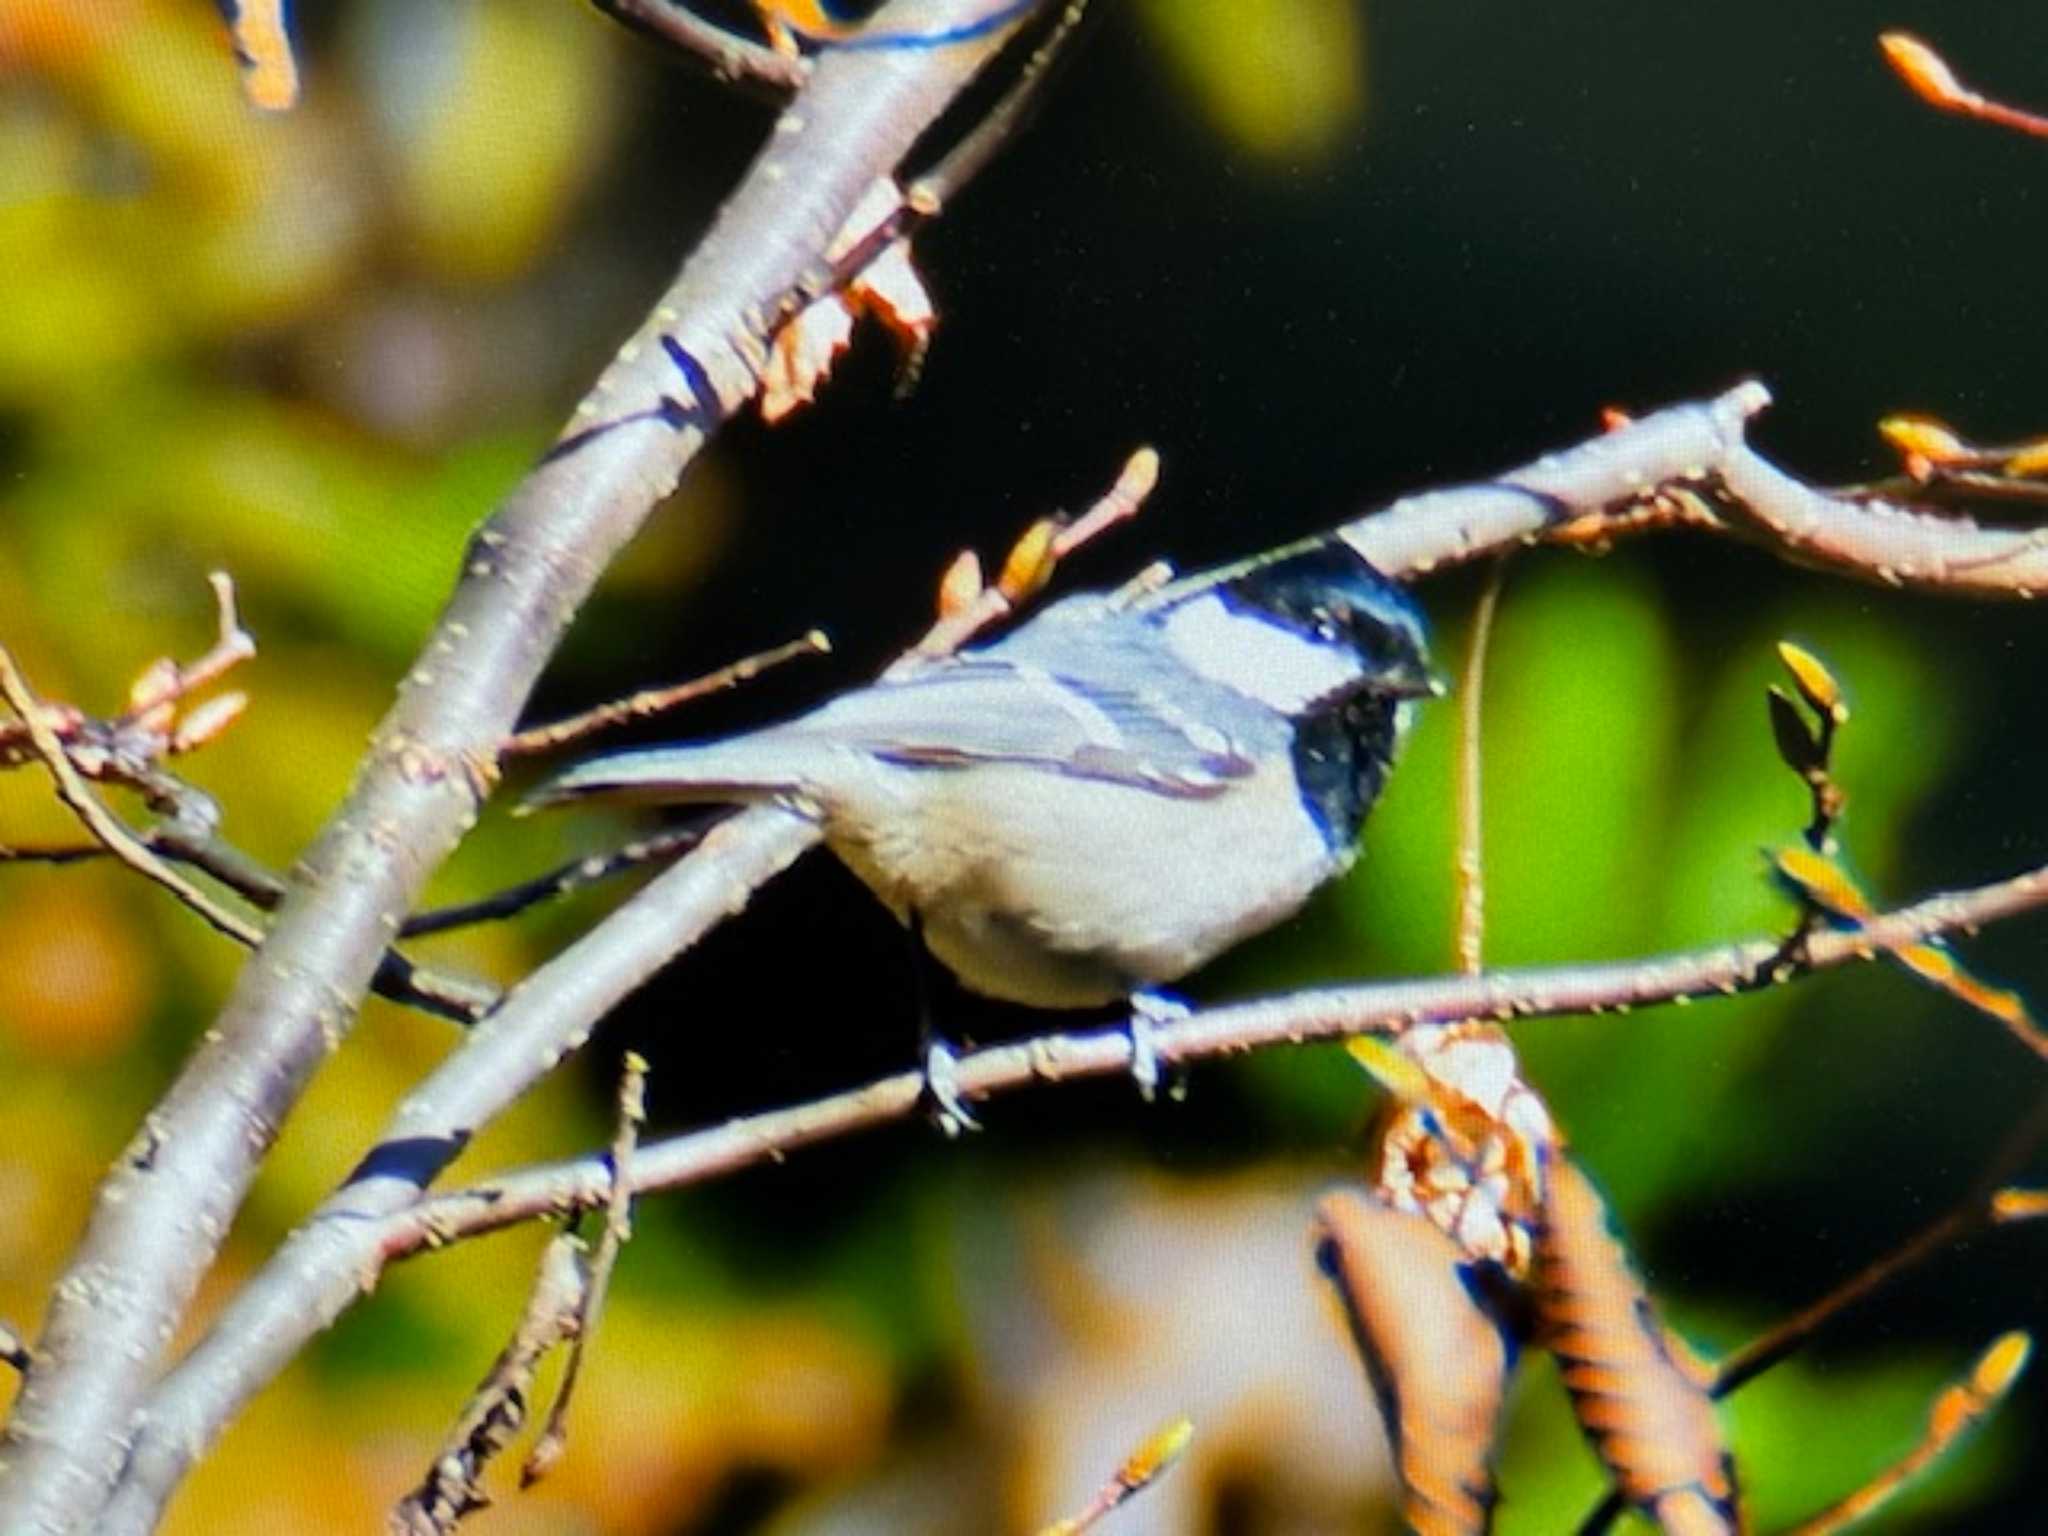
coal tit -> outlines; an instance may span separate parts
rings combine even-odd
[[[817,818],[830,849],[974,992],[1044,1008],[1081,1008],[1146,995],[1296,912],[1315,890],[1351,866],[1362,821],[1379,793],[1416,699],[1440,691],[1428,671],[1423,621],[1406,594],[1338,537],[1315,541],[1129,598],[1091,593],[1063,599],[983,649],[899,664],[880,680],[797,719],[726,740],[624,752],[575,766],[540,791],[544,802],[597,794],[661,803],[781,802]]]

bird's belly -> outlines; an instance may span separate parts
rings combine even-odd
[[[976,992],[1041,1007],[1085,1007],[1120,999],[1136,988],[1175,981],[1242,940],[1288,917],[1349,859],[1333,854],[1302,807],[1282,766],[1207,798],[1181,798],[1024,767],[986,766],[918,774],[916,815],[836,818],[831,840],[837,853],[901,918],[916,913],[931,951]],[[864,839],[849,829],[864,825],[893,831]]]

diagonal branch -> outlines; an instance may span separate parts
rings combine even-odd
[[[86,1232],[54,1290],[41,1341],[0,1448],[0,1529],[77,1530],[94,1524],[152,1372],[287,1114],[346,1031],[389,942],[433,871],[472,824],[495,775],[495,753],[578,605],[654,505],[669,493],[717,426],[753,394],[770,318],[806,280],[863,191],[887,174],[1005,39],[1001,32],[938,50],[829,53],[819,60],[742,183],[668,291],[579,406],[569,434],[581,446],[548,456],[473,537],[454,595],[375,737],[346,800],[293,873],[279,916],[201,1046],[102,1184]],[[977,0],[928,0],[915,7],[920,24],[969,21],[982,10]]]

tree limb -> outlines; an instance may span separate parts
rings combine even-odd
[[[194,1056],[101,1185],[87,1229],[54,1289],[41,1340],[0,1448],[0,1528],[64,1532],[90,1526],[115,1477],[151,1373],[288,1113],[323,1060],[342,1040],[392,938],[431,874],[473,822],[495,774],[495,753],[578,605],[655,504],[669,494],[717,425],[753,395],[771,319],[808,278],[862,193],[888,172],[1005,39],[999,33],[937,50],[828,53],[818,61],[757,160],[671,287],[579,406],[564,443],[519,485],[472,541],[453,597],[375,737],[346,800],[294,872],[276,921]],[[973,19],[976,0],[929,0],[915,8],[920,24]]]
[[[510,1172],[476,1188],[419,1199],[424,1180],[453,1157],[466,1135],[495,1094],[469,1081],[469,1068],[512,1054],[510,1034],[462,1066],[453,1057],[407,1105],[431,1100],[432,1113],[409,1113],[415,1136],[390,1138],[237,1298],[151,1401],[131,1466],[103,1530],[140,1532],[178,1475],[224,1427],[236,1408],[399,1259],[524,1221],[604,1204],[614,1196],[613,1165],[607,1153]],[[1784,968],[1781,940],[1763,937],[1716,948],[1615,963],[1327,988],[1208,1010],[1156,1026],[1154,1045],[1164,1063],[1182,1065],[1275,1045],[1402,1029],[1426,1020],[1555,1016],[1725,995],[1773,983]],[[922,1074],[911,1070],[799,1106],[759,1114],[637,1148],[627,1183],[633,1195],[688,1186],[919,1113]],[[1934,897],[1877,919],[1860,931],[1815,934],[1797,969],[1812,972],[1874,957],[1899,945],[1978,926],[2048,905],[2048,867],[1993,884]],[[959,1091],[976,1100],[1035,1085],[1128,1072],[1133,1054],[1128,1030],[1054,1034],[965,1054],[957,1061]],[[524,1044],[556,1034],[543,1008],[564,981],[590,985],[593,968],[618,960],[603,926],[537,975],[470,1039],[514,1027]],[[642,963],[660,951],[657,889],[779,834],[788,859],[800,852],[810,829],[784,813],[755,810],[718,827],[728,845],[697,854],[636,897]],[[575,1007],[578,1018],[598,1018],[610,1002],[588,995]]]

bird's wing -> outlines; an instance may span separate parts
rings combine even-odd
[[[1168,704],[1158,691],[1082,677],[988,654],[951,660],[914,671],[850,695],[785,729],[852,747],[879,759],[908,766],[956,767],[977,763],[1007,763],[1175,794],[1212,795],[1255,769],[1248,748],[1224,731]]]

